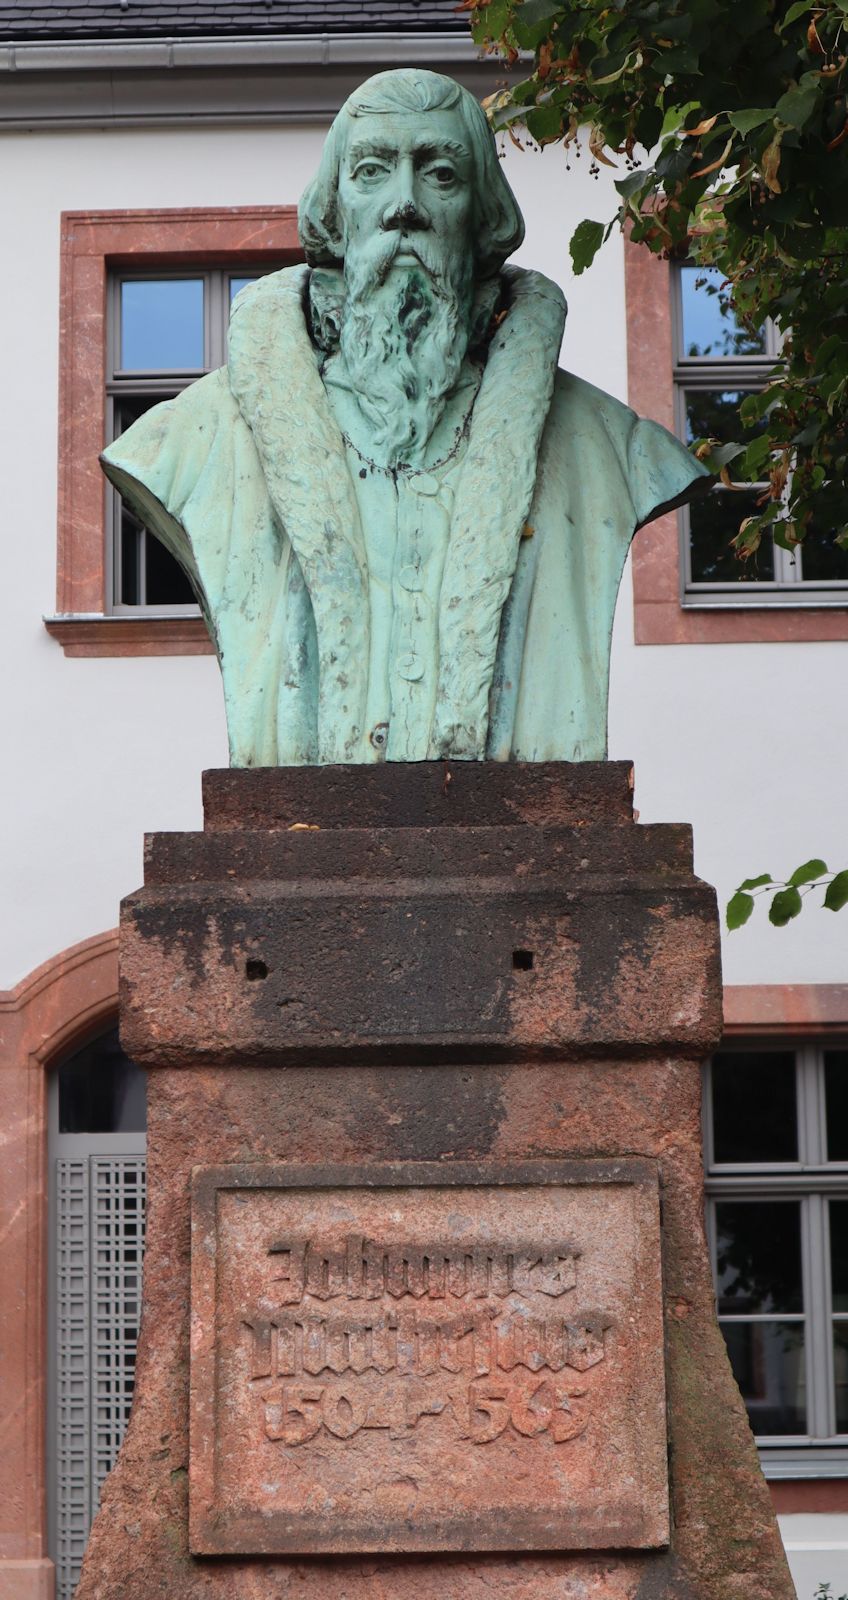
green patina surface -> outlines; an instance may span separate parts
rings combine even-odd
[[[329,133],[318,173],[301,201],[300,229],[308,264],[269,275],[241,292],[232,309],[228,364],[144,416],[103,454],[104,471],[190,576],[215,644],[222,671],[233,766],[427,759],[578,760],[604,757],[611,632],[621,570],[635,528],[704,488],[705,471],[670,433],[557,366],[566,310],[560,290],[544,276],[505,266],[524,229],[481,109],[464,89],[437,74],[405,69],[372,77],[346,102]]]

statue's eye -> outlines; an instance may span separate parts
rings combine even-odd
[[[451,166],[445,165],[436,165],[431,170],[431,174],[435,179],[439,186],[446,187],[453,183],[455,176],[454,170]]]
[[[366,181],[373,181],[384,175],[386,169],[381,163],[365,161],[360,163],[355,170],[354,176],[359,179],[363,179]]]

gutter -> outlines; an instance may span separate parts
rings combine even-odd
[[[10,42],[0,46],[0,73],[34,73],[140,71],[162,72],[174,69],[365,66],[440,63],[458,63],[467,69],[483,62],[477,47],[466,33],[398,33],[242,36],[182,38],[175,36],[152,39],[101,41],[62,40]]]

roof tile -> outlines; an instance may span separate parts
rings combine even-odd
[[[456,0],[26,0],[0,0],[0,40],[99,39],[270,34],[297,35],[405,32],[462,32],[468,27],[465,15],[457,10]]]

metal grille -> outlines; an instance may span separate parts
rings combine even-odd
[[[57,1533],[56,1566],[57,1600],[70,1600],[78,1578],[89,1529],[98,1505],[101,1487],[117,1456],[129,1416],[132,1399],[141,1290],[146,1164],[142,1157],[92,1156],[78,1159],[58,1159],[56,1164],[57,1318],[56,1443],[57,1478]]]

